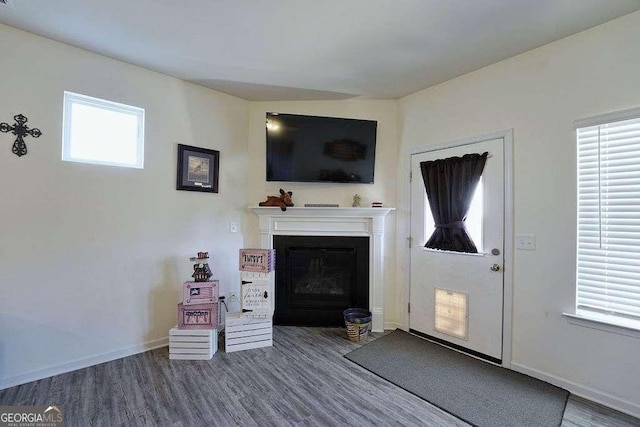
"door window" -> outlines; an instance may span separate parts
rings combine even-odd
[[[483,209],[484,205],[483,182],[482,176],[473,196],[472,202],[465,221],[467,232],[477,248],[479,253],[483,253]],[[421,244],[422,246],[433,232],[435,225],[434,219],[429,206],[428,199],[425,192],[424,197],[425,226],[424,233],[424,237]],[[460,252],[446,251],[448,253],[457,253],[466,254]],[[431,249],[425,248],[425,250],[433,250]]]

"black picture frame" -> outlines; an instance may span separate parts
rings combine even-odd
[[[176,189],[179,190],[218,193],[219,165],[220,151],[178,144],[177,173],[177,182]]]

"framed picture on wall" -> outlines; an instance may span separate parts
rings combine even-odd
[[[220,151],[178,144],[177,177],[177,190],[196,191],[205,192],[218,193],[219,161]]]

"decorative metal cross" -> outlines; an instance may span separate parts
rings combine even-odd
[[[36,138],[40,137],[43,133],[37,128],[30,129],[25,123],[29,120],[24,115],[20,114],[13,117],[16,123],[12,127],[7,123],[0,123],[0,132],[6,133],[11,132],[17,137],[13,145],[12,152],[20,157],[27,154],[27,147],[23,139],[23,137],[30,135]]]

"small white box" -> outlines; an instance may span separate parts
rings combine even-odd
[[[249,316],[237,313],[227,315],[225,329],[225,352],[229,353],[244,350],[265,347],[273,346],[272,333],[273,329],[272,318],[270,314],[263,317]]]
[[[178,329],[177,326],[170,330],[169,335],[169,358],[173,360],[210,360],[217,351],[218,344],[217,341],[218,336],[217,329],[197,330],[186,330]]]

